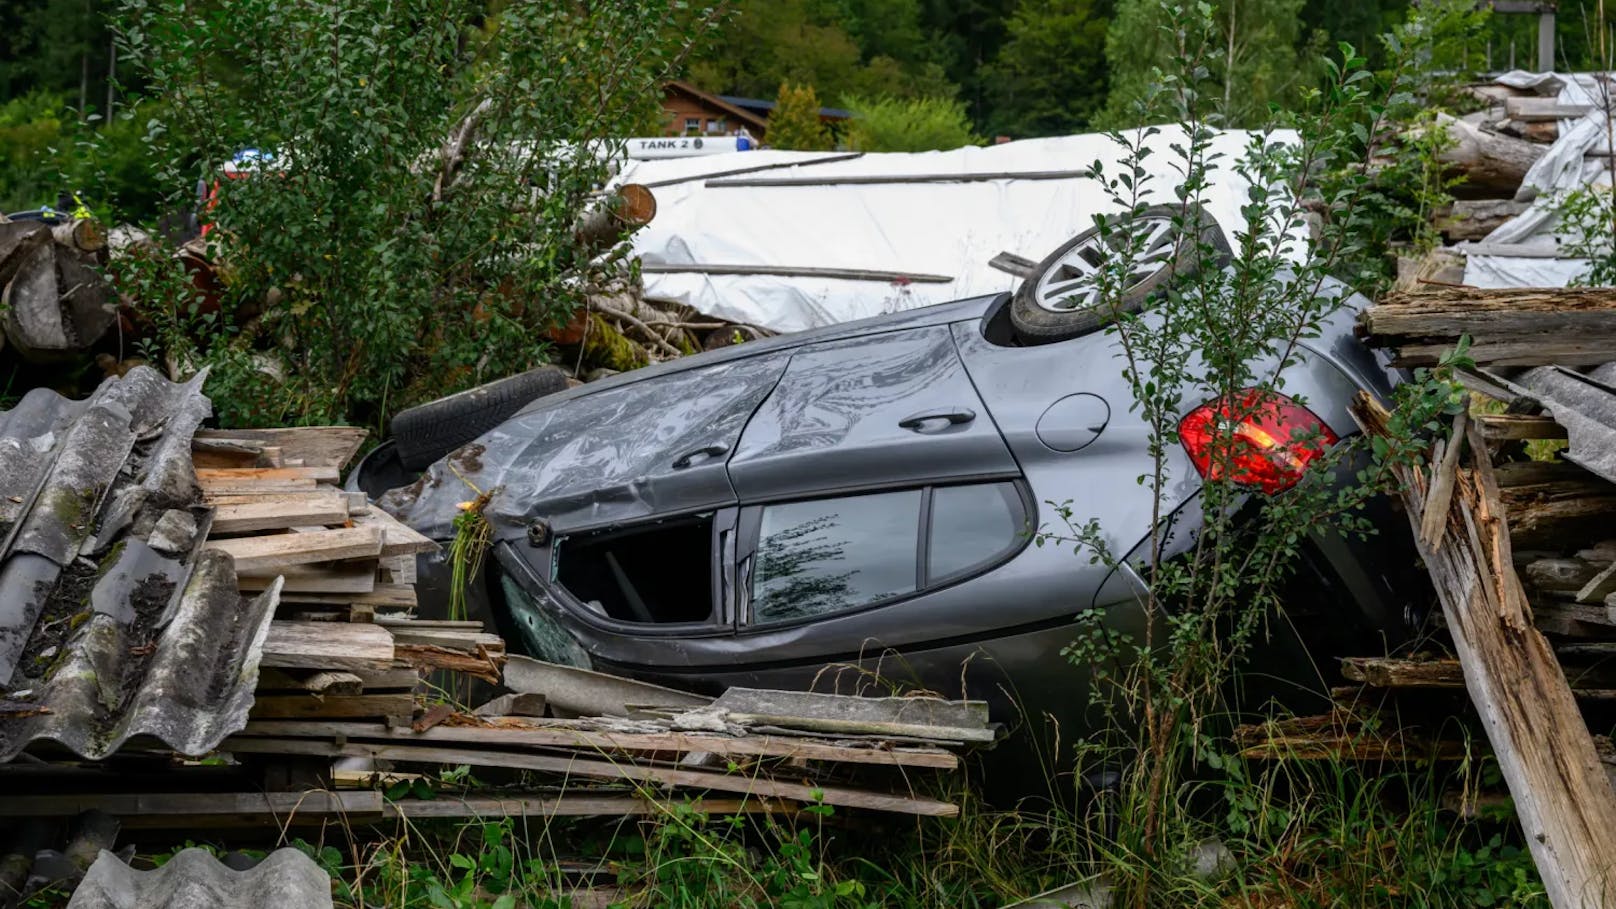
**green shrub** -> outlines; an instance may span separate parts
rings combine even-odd
[[[652,0],[599,4],[486,4],[469,0],[362,0],[338,5],[245,0],[226,11],[166,0],[126,0],[121,10],[121,45],[159,103],[145,134],[162,169],[161,183],[182,201],[199,179],[213,181],[234,152],[251,145],[277,156],[251,178],[220,181],[212,255],[225,281],[220,317],[204,326],[186,317],[162,324],[156,340],[172,363],[213,367],[212,391],[223,418],[240,423],[382,421],[397,408],[546,362],[545,329],[565,319],[588,286],[592,255],[573,239],[572,225],[606,179],[612,139],[630,134],[693,31],[712,23],[681,0]],[[141,299],[145,311],[172,312],[172,301]]]
[[[888,96],[877,98],[850,97],[845,103],[855,113],[848,130],[848,144],[853,150],[873,152],[912,152],[952,149],[981,143],[981,138],[973,133],[963,102],[942,98],[903,99]]]

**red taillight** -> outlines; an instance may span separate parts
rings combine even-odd
[[[1220,479],[1227,470],[1229,481],[1254,486],[1271,495],[1292,487],[1300,479],[1308,464],[1339,439],[1318,417],[1286,396],[1271,392],[1250,390],[1200,406],[1182,418],[1179,428],[1180,440],[1198,472],[1207,480]]]

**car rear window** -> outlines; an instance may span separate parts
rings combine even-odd
[[[926,585],[931,586],[972,573],[995,563],[1019,547],[1030,532],[1021,497],[1012,483],[995,483],[934,488],[930,511],[929,556]]]
[[[924,490],[908,490],[765,506],[762,511],[753,588],[753,622],[781,622],[854,608],[913,593],[917,590],[920,510]]]

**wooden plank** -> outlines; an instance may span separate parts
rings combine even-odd
[[[383,534],[382,557],[412,556],[418,553],[435,552],[440,548],[437,543],[408,527],[379,508],[373,508],[368,513],[353,517],[354,526],[373,527]]]
[[[659,816],[669,811],[666,803],[633,795],[501,795],[461,796],[443,794],[433,799],[424,800],[409,798],[389,801],[384,805],[388,815],[416,820],[436,819],[530,817],[570,817]],[[757,813],[791,813],[797,811],[797,804],[764,799],[698,798],[691,801],[693,809],[709,816],[718,816]]]
[[[1410,292],[1393,292],[1359,316],[1359,333],[1371,346],[1397,348],[1397,365],[1431,365],[1464,334],[1474,339],[1469,353],[1478,365],[1541,365],[1555,363],[1565,366],[1594,365],[1608,361],[1616,344],[1616,288],[1488,289],[1443,287]]]
[[[1380,688],[1460,688],[1464,686],[1463,670],[1458,661],[1449,659],[1431,660],[1417,660],[1390,658],[1353,658],[1342,659],[1342,674],[1348,679]]]
[[[301,459],[308,467],[342,469],[347,465],[368,435],[368,430],[359,427],[337,426],[322,426],[238,430],[200,430],[194,438],[246,440],[280,448],[284,458]]]
[[[491,650],[503,650],[504,642],[499,635],[450,629],[415,628],[409,623],[383,623],[392,633],[396,642],[400,644],[433,646],[473,653],[477,652],[479,646]]]
[[[352,514],[352,499],[340,491],[315,484],[297,491],[283,492],[227,492],[223,493],[204,491],[203,504],[214,506],[275,502],[292,507],[326,502],[333,493],[340,495],[348,505],[349,513]]]
[[[1472,701],[1482,716],[1484,728],[1516,805],[1517,816],[1552,903],[1558,909],[1616,904],[1616,797],[1556,656],[1543,635],[1530,626],[1521,628],[1488,602],[1487,589],[1496,601],[1504,599],[1502,572],[1514,577],[1511,563],[1496,561],[1497,541],[1483,539],[1478,547],[1466,535],[1450,534],[1439,548],[1418,544],[1436,587]],[[1495,492],[1486,481],[1469,481],[1463,473],[1452,505],[1466,519],[1503,512],[1500,503],[1483,501]],[[1420,471],[1398,466],[1402,497],[1416,535],[1420,527],[1427,480]],[[1352,411],[1368,433],[1385,433],[1387,414],[1372,399],[1360,392]],[[1482,537],[1508,533],[1508,528],[1480,521]]]
[[[1447,439],[1438,441],[1436,451],[1441,454],[1433,454],[1434,468],[1434,478],[1427,498],[1425,520],[1419,531],[1422,538],[1430,545],[1439,545],[1447,528],[1447,518],[1455,480],[1459,456],[1464,447],[1469,416],[1468,408],[1462,408],[1455,417],[1450,435]]]
[[[657,733],[621,733],[572,728],[538,719],[506,716],[486,719],[486,726],[442,725],[420,734],[388,728],[380,724],[334,723],[249,722],[242,736],[370,739],[403,742],[497,746],[506,748],[545,747],[575,748],[598,752],[703,752],[728,756],[800,758],[819,761],[954,770],[960,765],[958,756],[935,747],[890,747],[876,741],[859,747],[803,738],[751,734],[738,736],[670,731]]]
[[[353,563],[290,565],[279,568],[238,573],[238,586],[245,591],[264,590],[276,577],[284,578],[283,593],[334,595],[349,597],[371,593],[376,588],[376,570],[373,564],[361,561]],[[289,601],[283,595],[282,602]]]
[[[263,648],[262,665],[272,667],[347,670],[391,669],[396,658],[392,635],[386,629],[370,624],[325,624],[276,620],[272,622]]]
[[[292,479],[280,481],[237,482],[233,481],[212,481],[199,484],[203,494],[204,504],[214,504],[223,499],[238,500],[249,497],[261,497],[269,495],[312,494],[321,488],[317,481],[310,479]]]
[[[317,482],[336,483],[340,478],[340,473],[336,468],[320,467],[280,467],[276,468],[204,468],[196,470],[198,482],[204,486],[215,485],[225,486],[310,480]]]
[[[279,793],[237,792],[179,793],[83,793],[56,795],[37,795],[10,793],[0,801],[0,817],[72,817],[89,810],[98,810],[117,817],[128,818],[165,819],[218,816],[258,816],[267,822],[299,813],[306,815],[381,816],[384,802],[381,792],[367,791],[332,792],[310,791]]]
[[[268,500],[216,506],[210,534],[223,534],[285,529],[301,525],[345,524],[349,517],[345,498],[333,491],[289,502]]]
[[[278,570],[288,566],[378,556],[381,550],[380,532],[376,529],[357,527],[308,533],[290,533],[226,540],[211,540],[204,544],[204,548],[226,553],[234,558],[237,572],[261,574],[269,570]]]
[[[1525,414],[1483,414],[1476,417],[1481,427],[1483,438],[1488,441],[1549,439],[1564,439],[1568,437],[1567,430],[1551,417]]]
[[[257,719],[409,717],[416,705],[415,696],[410,693],[391,694],[366,694],[351,696],[315,696],[311,694],[300,694],[256,696],[249,714],[250,718]]]
[[[322,591],[283,591],[282,602],[332,606],[359,605],[397,609],[414,608],[417,604],[416,588],[411,585],[378,584],[373,582],[372,590],[352,593],[345,593]]]
[[[227,739],[220,749],[240,753],[300,754],[335,757],[344,756],[419,763],[507,767],[576,776],[663,784],[700,789],[743,793],[749,796],[789,799],[806,803],[820,802],[841,807],[870,809],[918,816],[957,817],[957,805],[929,798],[904,796],[827,786],[823,787],[751,776],[539,754],[354,742],[343,744],[305,739],[262,739],[237,736]]]

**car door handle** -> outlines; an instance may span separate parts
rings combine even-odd
[[[903,428],[922,433],[937,432],[949,426],[965,424],[974,420],[976,416],[975,412],[968,408],[956,408],[949,410],[920,412],[900,420],[898,425]]]
[[[683,469],[689,467],[699,459],[704,460],[711,457],[720,457],[728,452],[728,446],[721,444],[711,444],[686,452],[675,459],[671,465],[674,469]]]

